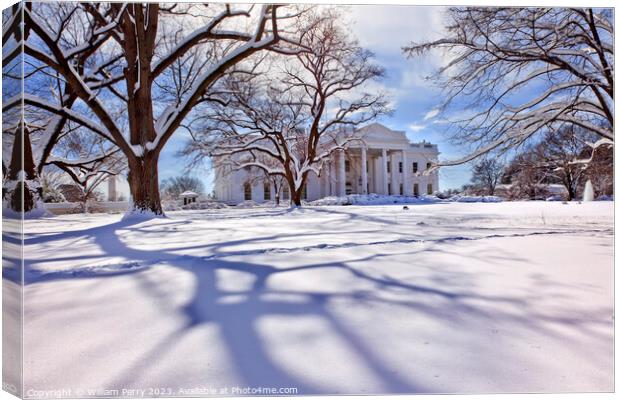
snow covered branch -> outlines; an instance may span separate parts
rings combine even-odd
[[[440,117],[449,122],[455,143],[475,145],[476,150],[465,157],[442,165],[453,165],[469,161],[489,151],[518,145],[536,134],[565,125],[573,125],[585,128],[604,138],[613,141],[614,109],[613,105],[614,69],[612,10],[607,9],[452,7],[447,13],[452,23],[446,26],[447,36],[432,42],[412,43],[402,49],[410,57],[423,55],[431,51],[441,51],[452,57],[433,77],[436,83],[444,89],[445,101],[438,108],[441,112]]]

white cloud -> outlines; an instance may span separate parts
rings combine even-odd
[[[440,110],[438,109],[433,109],[426,113],[423,119],[426,120],[432,119],[433,118],[438,115]]]
[[[379,53],[405,56],[402,52],[402,46],[406,45],[412,41],[429,40],[440,38],[445,25],[442,23],[444,7],[436,6],[380,5],[350,5],[351,19],[354,23],[352,27],[361,44]]]
[[[413,124],[408,125],[408,129],[412,131],[413,132],[418,132],[426,128],[426,125],[417,124],[413,123]]]

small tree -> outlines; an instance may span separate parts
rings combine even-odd
[[[544,186],[548,181],[548,176],[543,168],[541,168],[534,146],[529,146],[513,158],[504,171],[501,182],[506,184],[510,184],[510,189],[508,193],[509,198],[514,199],[537,199],[546,196],[547,192],[544,190]]]
[[[181,193],[187,191],[191,191],[196,193],[200,195],[204,193],[204,184],[198,179],[194,177],[188,176],[178,176],[170,178],[163,181],[161,185],[162,187],[163,196],[168,199],[177,199]]]
[[[88,212],[90,202],[98,201],[101,196],[97,190],[108,177],[119,175],[127,170],[126,160],[115,145],[109,141],[82,128],[78,125],[68,122],[57,139],[55,144],[43,162],[43,170],[38,174],[43,177],[45,171],[61,171],[74,182],[81,192],[80,201],[82,210]]]
[[[581,184],[586,170],[586,163],[578,162],[579,156],[584,152],[587,147],[585,140],[587,137],[582,129],[579,133],[573,126],[566,126],[559,130],[548,132],[540,143],[535,149],[539,163],[539,168],[543,168],[548,178],[548,182],[557,182],[562,184],[566,189],[569,201],[576,197],[578,188]]]
[[[495,189],[503,174],[504,169],[504,165],[495,158],[484,158],[474,165],[472,169],[472,183],[479,188],[484,190],[485,193],[489,195],[494,195]]]
[[[540,142],[526,147],[511,162],[505,172],[505,180],[512,184],[515,196],[521,198],[539,198],[547,194],[546,185],[551,184],[562,184],[566,190],[568,201],[576,198],[586,179],[592,179],[598,190],[609,193],[612,179],[613,161],[613,152],[611,146],[597,146],[593,151],[591,142],[595,140],[595,135],[571,125],[566,125],[557,130],[547,132]]]

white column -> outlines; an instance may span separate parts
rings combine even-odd
[[[402,150],[402,155],[403,171],[402,175],[403,187],[404,195],[410,195],[412,194],[412,190],[410,186],[409,171],[409,166],[407,158],[406,150]]]
[[[368,161],[369,164],[368,167],[370,174],[370,193],[377,193],[377,158],[375,157],[371,157]]]
[[[391,171],[391,175],[390,179],[391,183],[392,194],[398,195],[400,193],[399,190],[399,186],[397,178],[398,176],[398,162],[396,156],[396,155],[393,151],[390,155]]]
[[[387,161],[387,152],[385,148],[382,151],[381,161],[382,181],[383,193],[381,194],[389,194],[388,191],[388,182]]]
[[[367,151],[366,147],[362,147],[361,152],[361,168],[362,190],[362,194],[368,194],[368,186],[367,165]]]
[[[339,150],[338,175],[338,196],[344,196],[346,193],[346,182],[345,159],[345,154],[344,150]]]
[[[326,197],[330,195],[329,190],[329,171],[330,167],[329,162],[326,162],[323,166],[323,168],[321,172],[322,186],[322,197]]]
[[[334,156],[333,153],[330,157],[329,163],[327,166],[327,184],[328,190],[327,195],[329,196],[333,196],[334,194],[334,165],[333,160]]]

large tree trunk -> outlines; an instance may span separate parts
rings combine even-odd
[[[301,191],[292,191],[291,200],[291,205],[293,205],[297,207],[299,207],[302,205],[301,202]]]
[[[31,144],[28,130],[24,125],[20,123],[16,131],[12,150],[11,159],[7,175],[7,184],[8,190],[2,194],[7,201],[8,205],[13,211],[26,213],[33,210],[37,205],[41,189],[33,157]]]
[[[160,199],[158,179],[158,153],[150,152],[143,157],[129,163],[129,167],[128,180],[133,201],[132,210],[145,213],[153,213],[156,215],[164,215]]]
[[[154,125],[152,92],[153,78],[151,68],[151,64],[154,52],[158,21],[158,4],[152,4],[147,7],[133,7],[133,22],[130,13],[125,13],[122,26],[125,33],[124,51],[127,60],[137,60],[138,62],[128,64],[124,71],[128,97],[128,119],[130,138],[130,143],[134,146],[141,146],[144,152],[141,157],[129,157],[129,167],[128,180],[133,201],[133,211],[163,215],[158,184],[158,166],[159,150],[146,151],[145,144],[154,141],[157,136]]]
[[[293,172],[287,171],[286,179],[284,184],[288,185],[290,196],[290,206],[301,207],[301,200],[302,188],[296,189],[295,181],[293,177]]]

